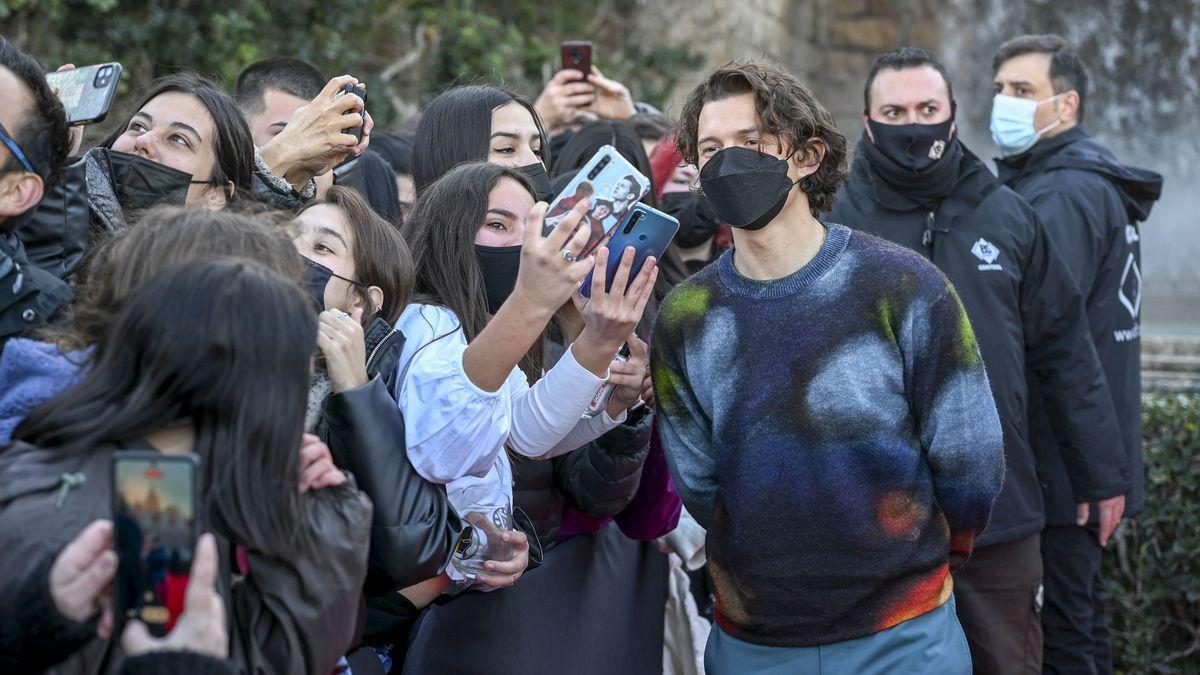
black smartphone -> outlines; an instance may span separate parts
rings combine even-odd
[[[620,264],[621,258],[626,248],[632,246],[635,250],[633,265],[630,271],[628,283],[631,283],[651,255],[660,260],[679,229],[679,221],[670,215],[638,202],[612,232],[606,246],[610,250],[606,270],[606,292],[612,292],[613,279]],[[589,273],[581,285],[581,293],[585,298],[590,296],[593,273]]]
[[[361,115],[365,125],[367,93],[365,88],[359,85],[348,83],[343,88],[343,92],[357,95],[363,101],[364,105]],[[363,126],[346,128],[343,132],[354,136],[360,143],[362,139]]]
[[[571,69],[581,71],[585,76],[591,73],[592,55],[592,43],[588,41],[565,41],[560,44],[562,69]]]
[[[122,451],[114,454],[112,464],[114,542],[118,558],[118,568],[115,586],[116,606],[116,629],[113,635],[119,635],[126,621],[136,619],[145,623],[151,634],[160,637],[169,633],[184,610],[186,590],[198,535],[197,510],[197,490],[198,459],[193,455],[166,455],[151,451]]]
[[[122,72],[121,63],[112,62],[83,67],[65,71],[48,73],[46,77],[49,84],[55,90],[65,109],[67,120],[70,125],[90,124],[102,121],[110,110]]]

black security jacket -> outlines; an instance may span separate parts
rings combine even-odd
[[[1090,137],[1083,128],[1078,127],[1038,143],[1022,155],[997,161],[1001,180],[1031,204],[1066,261],[1075,281],[1084,294],[1091,333],[1102,364],[1117,417],[1120,433],[1112,437],[1122,445],[1124,463],[1133,480],[1126,504],[1126,515],[1135,515],[1141,509],[1143,490],[1140,390],[1140,307],[1142,292],[1139,222],[1145,220],[1162,190],[1161,174],[1122,165],[1111,151]],[[1056,448],[1060,444],[1041,409],[1042,392],[1036,390],[1031,400],[1032,441],[1049,484],[1048,495],[1062,493],[1064,468]],[[1072,523],[1070,504],[1052,498],[1048,507],[1054,522]]]
[[[1042,488],[1050,484],[1066,490],[1066,502],[1112,497],[1128,490],[1130,480],[1116,436],[1113,407],[1090,335],[1081,294],[1040,221],[1026,202],[1002,184],[964,146],[954,189],[931,210],[909,199],[881,179],[859,151],[849,178],[829,219],[909,247],[925,255],[947,275],[961,297],[978,341],[1004,431],[1006,462],[1005,481],[986,530],[976,543],[979,547],[1017,540],[1041,531],[1046,519]],[[1045,378],[1046,408],[1062,435],[1062,482],[1039,480],[1039,468],[1029,440],[1027,368]]]

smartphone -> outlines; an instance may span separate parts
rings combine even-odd
[[[563,41],[560,46],[561,52],[562,70],[571,69],[581,71],[585,76],[591,73],[592,53],[592,43],[588,41]]]
[[[47,73],[46,78],[51,87],[55,90],[65,109],[68,124],[73,125],[91,124],[102,121],[108,113],[115,97],[116,89],[122,73],[121,63],[112,62],[83,67],[65,71]]]
[[[611,145],[605,145],[583,166],[551,204],[544,221],[543,236],[548,236],[562,219],[566,217],[577,203],[587,198],[592,205],[580,224],[591,229],[591,236],[578,257],[584,257],[591,253],[649,190],[651,182],[644,176]]]
[[[187,585],[198,536],[197,515],[197,490],[198,459],[193,455],[166,455],[150,451],[121,451],[113,455],[112,466],[114,541],[118,559],[118,568],[115,586],[117,635],[127,621],[135,619],[144,622],[152,635],[161,637],[169,632],[183,612]]]
[[[639,203],[634,205],[630,212],[614,232],[606,245],[610,252],[606,269],[606,291],[611,292],[613,280],[625,249],[630,246],[635,247],[636,253],[629,277],[631,283],[650,256],[660,260],[679,229],[679,220],[654,208]],[[581,294],[590,298],[592,273],[588,273],[581,287]]]
[[[363,101],[364,105],[363,109],[360,114],[362,116],[364,125],[365,125],[367,93],[365,87],[347,82],[343,89],[344,93],[355,94]],[[361,143],[362,137],[363,126],[347,128],[342,131],[353,136]]]

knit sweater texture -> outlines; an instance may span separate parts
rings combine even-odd
[[[675,289],[663,302],[654,330],[652,368],[664,448],[684,505],[707,530],[709,568],[718,596],[717,621],[728,634],[751,643],[779,647],[804,647],[838,642],[876,633],[941,606],[952,595],[951,569],[967,560],[974,538],[984,529],[1004,475],[1002,431],[973,330],[956,292],[938,269],[911,251],[838,225],[828,225],[826,239],[815,258],[791,276],[771,281],[751,280],[735,270],[734,249]]]

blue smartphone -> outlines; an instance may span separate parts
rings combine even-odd
[[[660,259],[678,231],[679,221],[670,215],[641,203],[633,204],[629,212],[613,231],[606,245],[610,252],[606,269],[606,291],[611,293],[613,280],[625,249],[631,246],[635,248],[636,252],[629,278],[630,283],[641,270],[647,258],[652,257]],[[589,299],[593,276],[590,272],[581,286],[581,294]]]

